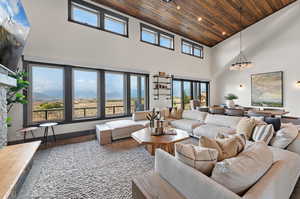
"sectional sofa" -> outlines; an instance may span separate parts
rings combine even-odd
[[[214,114],[210,114],[205,112],[201,112],[196,110],[185,110],[182,114],[182,119],[170,121],[170,125],[176,128],[187,131],[191,137],[199,138],[201,136],[205,136],[211,138],[215,138],[219,134],[227,135],[231,135],[236,133],[236,128],[238,124],[242,117],[231,116]],[[292,152],[294,152],[300,155],[300,135],[299,133],[295,140],[290,143],[286,149]]]
[[[274,163],[264,175],[242,195],[238,195],[226,188],[209,177],[178,160],[173,156],[159,149],[156,151],[155,162],[155,171],[143,181],[148,184],[153,184],[158,181],[166,182],[162,190],[160,191],[168,190],[170,195],[181,195],[183,199],[289,199],[300,175],[300,156],[295,153],[277,148],[271,147],[270,148],[273,154]],[[133,193],[134,196],[138,194]]]

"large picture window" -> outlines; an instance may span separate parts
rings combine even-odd
[[[32,109],[30,114],[32,122],[55,121],[59,121],[64,120],[64,72],[62,68],[54,67],[42,67],[38,65],[34,65],[31,69],[32,76],[31,81],[32,79],[31,90],[31,102]]]
[[[181,108],[182,106],[182,81],[174,80],[173,83],[173,107]]]
[[[145,98],[146,94],[145,95],[146,87],[146,80],[145,76],[137,75],[131,75],[130,78],[130,90],[131,88],[130,94],[131,108],[131,112],[137,111],[141,111],[145,110],[146,100]]]
[[[125,72],[108,71],[101,69],[96,69],[54,64],[45,64],[25,61],[24,67],[29,72],[29,76],[28,80],[31,82],[28,94],[29,103],[25,107],[25,115],[24,120],[27,125],[32,125],[52,121],[56,121],[62,123],[68,123],[93,120],[100,120],[115,117],[129,117],[133,112],[145,110],[149,109],[149,75],[145,74],[140,74]]]
[[[97,77],[98,75],[96,71],[83,70],[79,69],[74,69],[73,72],[73,118],[93,118],[97,117],[98,103],[98,88]]]
[[[124,103],[124,97],[125,99],[124,90],[124,75],[119,73],[115,73],[107,72],[105,74],[105,112],[106,116],[110,116],[108,117],[119,115],[123,115],[125,114]]]
[[[209,106],[209,82],[205,82],[189,80],[178,79],[174,79],[172,84],[173,88],[172,90],[173,94],[172,99],[173,103],[173,107],[182,108],[186,110],[190,110],[190,100],[200,100],[200,106],[205,107]]]
[[[185,110],[189,110],[190,108],[190,100],[192,99],[191,94],[191,82],[189,81],[184,81],[183,84],[183,94],[184,94],[183,98],[184,108]]]

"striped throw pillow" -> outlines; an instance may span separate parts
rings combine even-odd
[[[176,143],[175,146],[175,158],[188,165],[198,170],[204,174],[208,176],[210,176],[212,170],[217,162],[218,155],[218,151],[216,149],[208,148],[197,146],[190,144]]]
[[[252,139],[256,142],[260,141],[264,141],[267,145],[269,143],[273,136],[275,132],[272,124],[268,124],[270,125],[258,125],[255,127],[252,135]]]

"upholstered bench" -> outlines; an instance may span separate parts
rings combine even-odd
[[[111,144],[112,140],[112,131],[110,127],[108,125],[104,124],[99,124],[101,125],[96,125],[96,136],[99,143],[101,145]]]
[[[105,124],[96,125],[96,134],[98,142],[102,145],[109,144],[110,144],[115,140],[131,137],[131,134],[136,131],[143,129],[146,125],[146,122],[145,124],[141,122],[136,122],[132,120],[120,120],[116,121],[108,122]]]

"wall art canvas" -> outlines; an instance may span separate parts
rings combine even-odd
[[[281,71],[277,72],[273,72],[267,73],[255,74],[251,76],[251,102],[252,106],[271,107],[283,107],[283,73],[284,72]]]

